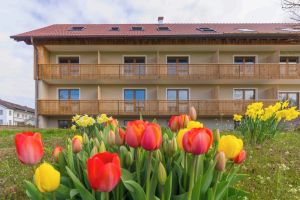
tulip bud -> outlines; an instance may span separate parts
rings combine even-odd
[[[93,142],[94,140],[94,146],[98,147],[99,149],[100,145],[99,140],[96,138],[94,138]]]
[[[236,156],[233,160],[235,164],[240,164],[244,162],[246,158],[246,151],[244,150],[242,150],[237,157]]]
[[[56,162],[58,161],[59,156],[61,153],[63,149],[61,148],[63,147],[57,146],[56,146],[54,150],[53,149],[52,154]]]
[[[174,153],[178,150],[178,148],[177,141],[175,137],[173,137],[171,141],[171,148]]]
[[[195,107],[191,106],[193,107],[190,107],[189,111],[189,115],[191,118],[191,120],[196,121],[197,117],[197,113]]]
[[[100,142],[99,153],[106,152],[106,148],[104,142],[102,141]]]
[[[116,131],[115,143],[119,146],[123,145],[125,141],[125,132],[122,128],[118,128]]]
[[[115,145],[115,136],[116,138],[114,131],[110,130],[107,137],[107,143],[110,145]]]
[[[83,143],[86,143],[84,144],[89,143],[89,138],[87,134],[85,132],[83,135]]]
[[[98,151],[97,146],[94,146],[90,154],[90,158],[91,157],[98,153]]]
[[[80,140],[76,138],[74,139],[73,139],[72,143],[72,147],[73,153],[79,153],[82,149],[82,144]]]
[[[132,165],[133,161],[133,157],[130,151],[127,151],[126,155],[125,153],[125,163],[128,168]]]
[[[225,154],[222,150],[221,152],[218,152],[215,158],[217,162],[215,168],[217,171],[223,172],[225,170],[226,162]]]
[[[154,158],[160,161],[162,161],[162,154],[160,150],[158,149],[159,150],[154,151]]]
[[[161,162],[159,163],[158,174],[158,183],[163,186],[164,184],[165,186],[165,184],[167,177],[165,168]]]
[[[220,130],[218,129],[216,129],[214,140],[215,142],[219,142],[220,140]]]

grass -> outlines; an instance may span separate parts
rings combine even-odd
[[[249,192],[249,196],[248,199],[261,200],[276,199],[293,200],[300,199],[300,133],[289,133],[287,134],[279,134],[272,140],[266,142],[261,148],[248,146],[245,147],[248,153],[248,158],[241,168],[242,173],[248,174],[248,177],[242,181],[236,186]],[[27,199],[24,190],[23,181],[24,179],[31,180],[33,172],[32,168],[21,165],[16,156],[14,144],[14,134],[19,131],[0,131],[0,199]],[[44,160],[51,161],[53,162],[51,155],[52,150],[55,145],[59,145],[64,146],[65,139],[70,136],[70,132],[63,130],[42,130],[41,133],[43,138],[45,149],[45,155]]]

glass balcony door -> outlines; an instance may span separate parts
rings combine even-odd
[[[136,76],[145,75],[145,57],[141,56],[142,57],[126,57],[128,56],[124,57],[124,72],[122,72],[126,75],[132,76]]]
[[[244,76],[254,76],[255,72],[255,68],[254,64],[256,63],[256,57],[254,56],[235,56],[234,59],[234,64],[238,65],[235,68],[235,74],[238,74]]]
[[[171,112],[187,113],[189,106],[189,90],[187,89],[167,89],[167,97],[168,103],[167,101],[168,107],[168,111]]]
[[[78,113],[79,109],[79,103],[81,103],[77,100],[79,100],[79,89],[59,89],[58,92],[59,103],[58,112],[60,112],[68,114]]]
[[[299,62],[299,58],[294,56],[281,56],[280,59],[280,75],[283,76],[287,75],[290,76],[298,76],[297,67],[296,63],[297,65]]]
[[[63,76],[69,76],[67,75],[74,77],[79,76],[79,71],[80,69],[78,63],[79,65],[79,56],[59,56],[58,59],[58,64],[60,64],[59,68],[60,70],[60,75]]]
[[[188,75],[189,73],[189,65],[188,67],[189,62],[189,58],[186,56],[175,57],[173,56],[168,56],[167,59],[167,71],[168,75]]]
[[[137,112],[144,111],[145,109],[145,89],[125,89],[124,92],[124,101],[125,99],[124,106],[124,111],[127,112]]]

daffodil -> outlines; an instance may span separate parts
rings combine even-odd
[[[104,114],[101,114],[101,115],[97,117],[97,122],[101,124],[106,122],[112,119],[106,116],[108,115]]]
[[[240,122],[241,121],[243,116],[242,115],[234,114],[233,116],[233,120],[237,122]]]

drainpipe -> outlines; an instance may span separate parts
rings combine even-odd
[[[31,37],[31,42],[34,48],[34,57],[35,61],[34,68],[35,71],[34,72],[36,77],[34,77],[35,81],[35,127],[38,128],[39,128],[39,122],[37,110],[38,106],[37,105],[37,100],[39,95],[38,94],[38,50],[34,44],[33,37]]]

